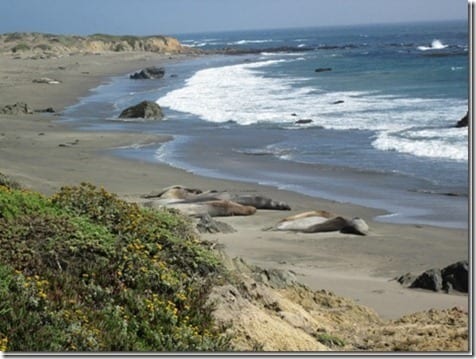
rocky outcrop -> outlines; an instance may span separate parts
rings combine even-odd
[[[443,283],[443,289],[449,291],[454,290],[462,292],[468,292],[468,261],[460,261],[446,267],[441,271]]]
[[[237,231],[233,227],[223,222],[218,221],[213,219],[210,215],[206,214],[200,217],[196,227],[199,233],[231,233]]]
[[[30,106],[25,103],[21,102],[18,102],[12,105],[7,105],[1,108],[0,109],[0,114],[13,115],[17,115],[32,114],[33,110]]]
[[[441,270],[435,268],[426,271],[419,276],[411,283],[410,288],[419,288],[431,290],[436,291],[440,291],[443,287],[443,282],[441,274]]]
[[[235,350],[244,351],[342,351],[346,352],[365,351],[468,351],[468,313],[456,308],[441,310],[430,310],[405,316],[396,320],[383,320],[371,309],[358,304],[352,300],[338,296],[327,290],[314,291],[296,281],[293,272],[274,269],[264,269],[248,264],[240,258],[230,258],[221,250],[217,250],[217,255],[235,280],[214,288],[208,298],[208,303],[214,306],[213,315],[218,326],[223,326],[231,337],[231,342]]]
[[[459,120],[455,126],[456,127],[467,127],[468,125],[468,118],[469,112],[467,112],[465,116],[460,120]]]
[[[460,261],[450,265],[442,269],[436,268],[430,269],[417,276],[408,273],[397,278],[397,281],[406,286],[413,288],[417,288],[431,290],[436,292],[441,291],[451,292],[452,290],[468,293],[468,261],[464,261]]]
[[[130,79],[159,79],[164,77],[165,73],[165,69],[161,67],[160,68],[154,67],[149,67],[144,69],[143,69],[130,75]]]
[[[150,101],[144,101],[134,106],[124,109],[119,116],[119,118],[134,118],[155,119],[159,120],[163,118],[164,116],[160,107],[157,103]]]

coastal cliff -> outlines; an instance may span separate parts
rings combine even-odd
[[[188,54],[197,53],[197,50],[182,46],[178,40],[172,37],[159,35],[155,36],[128,36],[100,34],[95,34],[87,36],[64,35],[37,33],[9,33],[0,35],[0,53],[11,53],[15,56],[22,57],[34,57],[45,58],[76,53],[130,52],[148,52],[168,54]]]

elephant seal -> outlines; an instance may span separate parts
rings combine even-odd
[[[348,221],[348,226],[342,229],[341,232],[346,233],[350,233],[362,235],[367,235],[369,231],[369,227],[367,223],[361,218],[357,217],[355,217]]]
[[[310,216],[308,217],[304,217],[291,220],[283,221],[280,222],[271,229],[281,231],[291,231],[302,232],[309,228],[313,226],[327,221],[328,218],[317,216]]]
[[[350,233],[354,234],[365,235],[369,232],[369,228],[366,222],[362,219],[358,217],[355,217],[350,220],[326,211],[317,210],[319,211],[313,211],[305,212],[284,218],[273,227],[272,230],[301,232],[306,233],[315,233],[322,232],[339,231],[343,233]]]
[[[328,218],[328,219],[336,216],[336,215],[330,212],[323,210],[316,210],[314,211],[309,211],[300,213],[295,215],[289,216],[281,220],[280,222],[297,220],[298,219],[309,217],[321,217]]]
[[[166,205],[167,208],[173,208],[178,210],[184,214],[190,216],[199,217],[207,214],[212,217],[243,215],[251,215],[256,212],[256,208],[249,206],[244,206],[235,202],[226,200],[210,200],[212,201],[194,202],[176,202]]]
[[[148,194],[140,196],[143,198],[152,198],[173,199],[184,199],[189,198],[195,195],[201,194],[203,191],[199,189],[195,189],[189,188],[179,185],[173,185],[175,186],[166,187],[159,191],[154,191]]]
[[[252,206],[258,209],[283,210],[290,210],[291,208],[287,203],[279,201],[275,201],[268,197],[258,196],[245,195],[241,196],[236,196],[232,197],[232,200],[237,203],[247,206]]]
[[[218,200],[232,200],[232,196],[227,192],[218,192],[213,190],[211,191],[207,191],[196,195],[190,196],[186,199],[183,200],[184,203],[193,203],[209,201]]]
[[[314,224],[303,230],[301,232],[308,233],[328,232],[333,231],[340,231],[344,228],[348,226],[348,221],[344,218],[339,216],[323,221],[324,222]]]
[[[308,233],[312,233],[334,231],[340,231],[341,233],[345,233],[362,235],[366,235],[369,231],[369,227],[363,219],[356,217],[350,220],[339,216],[330,219],[324,222],[313,225],[304,230],[303,232]]]

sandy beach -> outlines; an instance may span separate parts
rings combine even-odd
[[[119,158],[112,155],[111,149],[132,144],[162,143],[168,137],[139,133],[79,132],[60,122],[57,114],[113,75],[126,74],[149,65],[167,65],[168,61],[185,60],[182,55],[162,55],[142,52],[138,53],[103,53],[99,55],[76,55],[47,59],[15,59],[9,54],[0,54],[0,106],[23,101],[35,109],[53,107],[57,113],[12,116],[0,115],[0,172],[10,176],[27,187],[49,195],[64,185],[75,185],[85,181],[105,188],[130,201],[139,200],[140,195],[175,184],[204,189],[225,190],[235,193],[256,193],[289,203],[292,208],[291,212],[260,210],[254,216],[220,218],[238,231],[230,234],[206,234],[205,238],[223,245],[228,255],[241,257],[250,263],[265,267],[292,270],[302,282],[314,289],[327,289],[374,309],[384,318],[395,318],[402,315],[432,308],[468,307],[468,295],[438,293],[404,288],[392,278],[410,272],[417,274],[431,268],[440,268],[469,257],[468,231],[417,225],[400,225],[377,222],[372,220],[380,211],[348,204],[329,201],[258,185],[202,177],[162,164],[156,164]],[[288,215],[316,209],[331,211],[346,217],[361,217],[369,224],[370,233],[366,236],[336,233],[307,234],[286,232],[262,231]],[[34,78],[49,77],[62,82],[55,85],[31,83]]]

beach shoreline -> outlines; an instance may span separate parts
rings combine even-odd
[[[76,185],[84,181],[103,187],[130,201],[139,201],[141,195],[169,186],[178,184],[194,188],[224,190],[235,193],[256,193],[287,202],[292,206],[292,212],[261,211],[250,217],[228,217],[220,220],[232,225],[238,231],[230,234],[207,234],[202,237],[220,243],[231,257],[239,256],[251,263],[265,267],[293,270],[302,282],[314,289],[326,289],[351,298],[374,309],[384,318],[392,318],[430,308],[447,308],[457,306],[468,309],[467,295],[436,293],[407,289],[391,279],[408,272],[417,274],[434,267],[442,268],[454,262],[468,258],[468,230],[441,228],[423,225],[408,225],[377,222],[371,219],[384,211],[311,197],[292,192],[255,184],[202,177],[164,164],[115,157],[111,150],[123,146],[166,142],[171,137],[152,134],[136,133],[79,131],[60,121],[55,115],[34,114],[18,116],[0,115],[0,171],[30,188],[49,195],[64,185]],[[91,89],[96,87],[113,76],[125,74],[150,65],[161,66],[187,57],[143,53],[76,55],[44,60],[16,59],[1,53],[2,77],[0,81],[1,106],[23,101],[38,109],[52,107],[58,112],[74,104]],[[305,234],[262,231],[287,215],[315,209],[328,210],[343,216],[365,218],[371,229],[370,235],[364,237],[340,234]],[[58,85],[32,84],[33,78],[50,76],[61,81]]]

